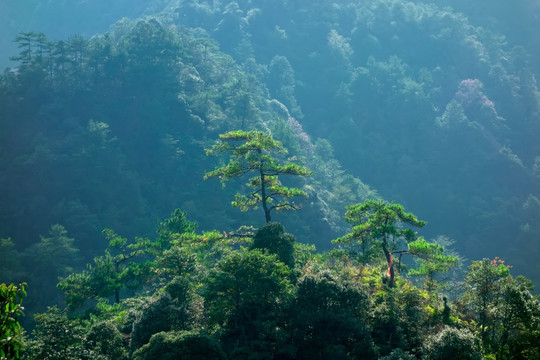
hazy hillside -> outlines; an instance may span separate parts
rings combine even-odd
[[[457,337],[472,359],[483,355],[501,358],[514,352],[524,358],[534,352],[540,327],[540,310],[528,279],[510,276],[521,274],[540,285],[540,93],[538,89],[540,6],[531,0],[513,4],[501,1],[412,2],[403,0],[338,1],[146,1],[0,2],[0,67],[7,67],[0,76],[0,257],[0,282],[29,282],[25,306],[36,318],[36,331],[25,356],[56,350],[46,342],[51,331],[66,325],[73,358],[148,359],[181,346],[213,348],[216,358],[246,359],[247,354],[260,354],[261,358],[380,358],[427,358],[452,342],[442,336]],[[220,135],[233,130],[233,143],[262,130],[287,150],[269,155],[251,143],[245,160],[250,168],[226,167],[228,157],[205,155]],[[238,192],[252,195],[256,206],[265,193],[260,184],[272,184],[273,196],[298,188],[291,212],[276,212],[267,226],[262,209],[244,212],[234,207],[246,199],[234,195]],[[248,180],[247,173],[261,171],[270,162],[269,176]],[[119,342],[112,347],[87,345],[100,338]],[[293,177],[296,167],[278,167],[273,161],[311,169]],[[218,167],[217,176],[204,180],[206,173]],[[221,186],[230,174],[245,174]]]
[[[21,9],[11,6],[12,19],[23,19],[29,25],[38,24],[36,31],[61,22],[66,30],[56,27],[52,37],[71,31],[89,34],[105,28],[107,21],[124,16],[159,13],[160,19],[182,26],[204,29],[204,35],[216,40],[221,50],[233,57],[244,71],[258,80],[268,92],[268,99],[278,99],[301,124],[311,139],[323,138],[329,140],[344,170],[378,190],[382,197],[407,204],[429,221],[431,235],[445,234],[455,239],[460,250],[469,257],[500,254],[501,246],[510,261],[531,276],[539,273],[534,261],[538,229],[539,205],[538,157],[540,153],[537,137],[539,131],[538,94],[533,55],[536,6],[529,4],[513,9],[524,17],[523,27],[512,28],[502,13],[501,4],[492,4],[489,25],[470,5],[456,4],[457,9],[470,12],[469,18],[448,8],[404,1],[336,2],[312,2],[309,6],[284,2],[209,2],[180,1],[112,8],[95,23],[90,15],[104,8],[100,2],[32,7]],[[66,17],[77,24],[55,21],[56,17]],[[69,15],[86,14],[83,22]],[[90,120],[95,115],[83,114]],[[325,216],[316,216],[310,223]]]
[[[287,105],[312,137],[325,137],[334,145],[336,157],[348,171],[379,191],[384,198],[397,200],[410,206],[429,220],[431,234],[446,234],[456,239],[461,250],[468,256],[494,255],[504,249],[505,256],[518,267],[523,261],[531,265],[519,268],[531,275],[540,273],[533,260],[538,236],[539,211],[538,202],[539,121],[538,94],[534,60],[536,37],[528,35],[537,30],[537,6],[530,4],[513,10],[525,16],[524,23],[506,37],[504,31],[512,30],[498,3],[493,5],[490,25],[485,23],[469,5],[461,8],[471,12],[470,17],[435,5],[402,1],[336,2],[313,1],[309,4],[285,2],[236,2],[215,4],[180,1],[176,23],[205,28],[240,64],[253,59],[267,66],[266,82],[271,95]],[[522,46],[530,46],[532,54]]]

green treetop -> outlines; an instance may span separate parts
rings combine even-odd
[[[131,242],[115,233],[110,228],[103,231],[110,244],[105,251],[105,255],[94,258],[93,264],[87,264],[87,268],[79,273],[73,273],[59,281],[58,287],[65,292],[67,308],[71,311],[81,308],[89,301],[114,296],[115,303],[120,303],[120,291],[124,288],[134,289],[142,287],[153,275],[153,253],[156,245],[146,239],[136,238],[135,242]]]
[[[408,244],[408,253],[417,256],[419,259],[419,265],[416,269],[412,269],[409,271],[409,275],[423,276],[425,279],[425,285],[428,291],[433,290],[438,286],[434,278],[437,273],[443,273],[448,271],[454,267],[458,261],[458,257],[444,254],[444,247],[440,245],[427,242],[422,236],[416,240]]]
[[[399,228],[401,224],[406,224],[418,227],[422,227],[427,223],[418,219],[414,214],[405,212],[403,206],[396,203],[386,204],[381,200],[368,199],[362,203],[349,206],[345,216],[345,220],[353,225],[352,232],[334,241],[351,246],[359,245],[363,247],[366,242],[380,241],[388,265],[389,285],[392,286],[394,279],[394,271],[391,244],[400,239],[405,239],[408,243],[416,239],[416,233],[409,228],[403,229]]]
[[[210,149],[206,149],[207,155],[216,155],[227,152],[231,153],[229,163],[205,174],[205,179],[212,177],[219,177],[223,184],[233,178],[238,178],[246,174],[252,173],[256,174],[248,180],[247,185],[253,191],[247,194],[237,193],[232,205],[246,211],[252,208],[257,208],[260,203],[264,211],[266,222],[271,222],[271,210],[297,210],[298,206],[288,200],[296,196],[307,196],[306,192],[299,188],[282,186],[279,175],[310,176],[311,171],[301,165],[291,162],[281,164],[271,153],[286,153],[287,151],[279,141],[273,139],[271,135],[260,131],[245,131],[239,130],[225,133],[220,135],[220,139]]]

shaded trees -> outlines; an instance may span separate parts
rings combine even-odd
[[[84,328],[78,324],[69,320],[64,311],[59,310],[57,307],[51,307],[46,312],[35,316],[36,324],[35,330],[33,331],[34,339],[30,341],[24,351],[22,358],[27,359],[74,360],[87,360],[94,359],[95,355],[91,349],[85,349]]]
[[[279,260],[291,268],[294,267],[294,249],[295,237],[291,234],[285,233],[285,228],[279,223],[268,223],[262,227],[255,233],[251,247],[251,249],[266,249],[271,254],[276,254]]]
[[[190,360],[194,359],[199,360],[224,360],[226,357],[218,342],[213,338],[207,335],[201,334],[194,332],[160,332],[152,337],[149,343],[136,351],[133,355],[133,360]]]
[[[190,288],[190,284],[185,279],[176,278],[169,283],[160,293],[155,294],[155,296],[144,300],[140,307],[135,313],[135,318],[132,327],[130,342],[130,347],[133,352],[147,343],[153,335],[162,332],[190,330],[192,321],[196,313],[191,305],[192,295]]]
[[[66,229],[62,225],[56,224],[52,224],[46,236],[41,235],[39,242],[24,251],[24,257],[29,268],[27,276],[30,287],[29,309],[40,311],[46,311],[46,305],[62,303],[62,294],[56,287],[59,278],[68,276],[73,272],[75,267],[79,265],[80,253],[79,249],[75,245],[75,239],[69,237]]]
[[[353,358],[374,359],[376,354],[375,348],[370,335],[371,330],[368,321],[370,305],[368,295],[358,284],[340,279],[327,271],[312,275],[307,275],[300,279],[297,286],[296,296],[291,306],[290,323],[292,334],[292,342],[296,352],[295,359],[349,359]]]
[[[98,355],[105,360],[122,360],[127,359],[127,352],[124,346],[124,340],[122,335],[115,324],[111,321],[102,321],[92,325],[85,336],[86,347],[93,350]]]
[[[289,279],[290,269],[284,264],[277,260],[277,256],[264,254],[258,249],[252,250],[241,250],[233,252],[217,263],[215,268],[209,274],[206,280],[203,294],[206,312],[211,329],[217,330],[218,337],[222,339],[226,351],[240,351],[268,353],[277,348],[284,340],[279,322],[282,321],[283,306],[291,296],[292,286]]]
[[[480,261],[475,261],[469,268],[469,272],[466,277],[466,281],[470,284],[469,294],[471,297],[471,304],[478,315],[479,320],[480,336],[482,341],[486,342],[486,328],[489,327],[493,320],[490,315],[491,313],[490,309],[499,293],[501,284],[500,279],[510,276],[509,268],[502,262],[497,259],[492,261],[488,259]]]
[[[93,264],[87,264],[87,268],[79,273],[74,273],[60,280],[58,286],[65,292],[68,309],[75,310],[85,305],[88,301],[113,296],[115,303],[120,303],[120,290],[125,288],[136,289],[140,287],[152,276],[151,271],[153,263],[148,257],[151,253],[152,247],[150,241],[140,238],[136,238],[135,242],[129,243],[127,239],[119,236],[109,229],[103,230],[109,242],[104,256],[94,258]]]
[[[7,283],[10,282],[14,282],[20,279],[24,278],[23,275],[24,271],[22,266],[22,262],[21,255],[16,249],[15,244],[11,238],[0,238],[0,256],[3,260],[0,266],[0,274],[2,274],[0,281]]]

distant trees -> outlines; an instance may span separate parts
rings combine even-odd
[[[152,245],[147,239],[137,238],[135,242],[128,243],[127,239],[115,234],[110,228],[103,231],[110,242],[104,255],[94,258],[93,264],[87,264],[87,268],[79,273],[74,273],[60,280],[58,287],[65,292],[68,309],[76,310],[85,305],[88,301],[113,296],[115,303],[120,303],[120,291],[125,288],[135,289],[141,287],[152,274],[151,270],[153,262],[148,257],[151,253]]]
[[[43,56],[43,51],[47,41],[45,34],[31,31],[27,32],[23,31],[16,36],[15,41],[18,45],[20,51],[19,55],[10,57],[10,60],[15,61],[20,61],[22,66],[27,66],[34,60],[41,60]]]
[[[261,203],[267,223],[271,222],[271,211],[296,210],[300,207],[288,199],[298,196],[307,196],[306,192],[300,188],[283,186],[279,178],[283,175],[306,176],[313,174],[310,170],[296,163],[287,161],[282,164],[272,153],[285,154],[286,150],[279,141],[273,139],[271,135],[260,131],[231,131],[220,135],[220,139],[210,148],[206,149],[207,155],[215,155],[230,152],[230,158],[228,164],[206,173],[204,178],[219,177],[223,184],[233,178],[238,178],[250,173],[256,174],[248,180],[247,187],[253,190],[247,194],[237,193],[232,205],[245,212],[251,208],[257,208]]]

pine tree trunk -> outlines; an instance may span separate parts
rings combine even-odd
[[[389,287],[392,287],[394,283],[394,272],[392,256],[388,250],[387,247],[387,243],[386,238],[384,238],[382,243],[383,251],[385,255],[387,261],[388,267],[389,282],[388,283]]]

